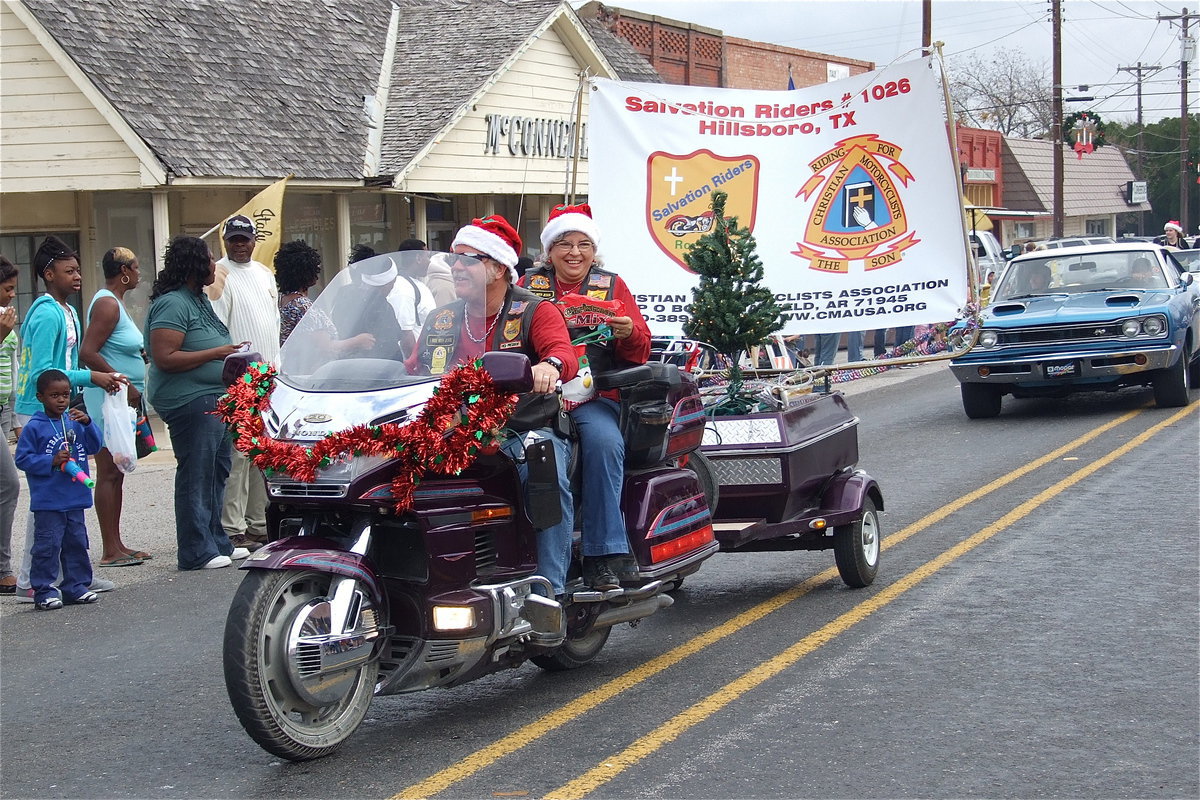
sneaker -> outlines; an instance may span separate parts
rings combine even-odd
[[[620,583],[613,569],[611,557],[604,556],[600,557],[585,557],[584,562],[584,582],[594,590],[603,591],[620,588]]]
[[[31,587],[27,588],[18,587],[15,593],[15,599],[17,603],[33,603],[35,602],[33,589]]]
[[[251,550],[246,547],[235,547],[229,557],[233,561],[246,559],[250,554]],[[258,549],[257,547],[253,549]]]
[[[93,591],[87,591],[82,595],[75,599],[67,602],[74,604],[93,604],[98,602],[99,598],[98,594]]]
[[[88,588],[92,592],[100,593],[112,591],[116,588],[115,582],[104,578],[96,577],[95,576]]]
[[[38,610],[55,610],[63,608],[63,602],[61,598],[57,596],[53,596],[39,602],[35,602],[35,608]]]
[[[232,565],[232,561],[229,556],[219,555],[214,557],[204,564],[200,569],[214,569],[228,567]]]
[[[231,543],[235,548],[244,549],[249,553],[255,552],[265,544],[250,536],[243,534],[237,534],[229,537]]]

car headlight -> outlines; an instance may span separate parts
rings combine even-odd
[[[997,331],[984,329],[980,334],[978,342],[979,346],[986,348],[990,348],[995,347],[998,343],[999,336]]]
[[[1166,329],[1166,322],[1164,318],[1159,316],[1145,318],[1142,323],[1142,328],[1147,336],[1160,336]]]
[[[1122,334],[1129,338],[1134,338],[1138,336],[1142,329],[1141,321],[1137,319],[1130,319],[1123,322],[1122,327]]]

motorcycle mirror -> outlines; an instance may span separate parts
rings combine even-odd
[[[519,394],[530,391],[533,386],[533,381],[530,361],[524,354],[498,351],[490,351],[483,354],[483,368],[490,374],[499,391]]]
[[[253,362],[264,360],[261,354],[256,352],[235,352],[224,358],[222,370],[222,384],[228,386],[234,383],[243,376]]]

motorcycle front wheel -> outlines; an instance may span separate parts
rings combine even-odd
[[[248,570],[232,601],[224,636],[224,670],[227,689],[234,711],[248,734],[267,751],[292,761],[305,761],[328,755],[353,733],[367,713],[373,695],[379,667],[377,658],[363,664],[347,682],[347,688],[337,700],[325,705],[313,705],[293,685],[289,667],[289,636],[295,618],[310,602],[328,595],[333,576],[320,572]]]

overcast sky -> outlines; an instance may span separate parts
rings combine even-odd
[[[1072,88],[1087,83],[1096,103],[1067,103],[1066,112],[1094,110],[1105,120],[1131,122],[1136,119],[1136,77],[1117,68],[1139,64],[1164,66],[1161,72],[1143,79],[1143,115],[1146,122],[1180,115],[1179,61],[1180,57],[1179,22],[1157,21],[1157,15],[1180,15],[1184,6],[1138,0],[1063,0],[1063,80],[1068,96],[1081,94]],[[691,22],[719,29],[730,35],[875,62],[880,67],[898,58],[914,58],[921,43],[921,0],[616,0],[608,5]],[[933,40],[944,42],[947,62],[974,52],[985,56],[998,48],[1020,48],[1035,64],[1044,64],[1047,84],[1050,76],[1052,40],[1048,0],[933,0]],[[1189,98],[1200,98],[1200,81],[1193,65],[1188,91]],[[1200,28],[1199,18],[1189,24],[1193,37]],[[1195,14],[1200,4],[1194,0],[1189,10]],[[1195,100],[1188,105],[1195,114]]]

